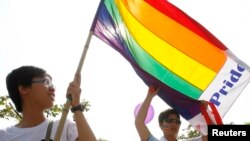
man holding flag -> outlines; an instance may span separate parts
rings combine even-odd
[[[160,141],[176,141],[181,123],[179,114],[176,110],[172,109],[168,109],[160,113],[159,118],[158,116],[159,125],[163,133],[163,137],[159,140]],[[135,125],[138,133],[140,137],[141,141],[158,141],[158,140],[152,135],[147,127],[144,122],[146,117],[149,106],[152,100],[159,90],[159,88],[157,89],[156,90],[153,86],[149,87],[148,93],[136,117],[135,121]],[[204,135],[197,138],[195,138],[184,140],[187,141],[207,141],[208,139],[207,135]],[[207,107],[207,103],[202,101],[201,102],[202,106],[203,106]]]
[[[49,141],[55,137],[56,130],[58,126],[59,122],[57,121],[51,122],[46,118],[43,111],[52,107],[55,99],[55,88],[52,82],[52,77],[43,69],[37,67],[31,66],[22,66],[22,67],[15,69],[10,73],[8,75],[6,79],[7,88],[11,99],[15,105],[17,111],[22,113],[22,118],[20,122],[12,126],[2,130],[0,130],[0,141]],[[84,110],[80,102],[80,98],[81,90],[80,85],[81,79],[80,74],[76,74],[74,81],[69,84],[67,91],[67,96],[71,95],[71,111],[73,112],[75,119],[75,123],[67,119],[62,132],[61,141],[96,141],[95,135],[93,133],[85,118],[84,114],[81,112]]]

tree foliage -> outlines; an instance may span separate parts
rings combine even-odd
[[[0,96],[0,118],[3,118],[8,120],[10,119],[14,119],[18,121],[20,121],[22,117],[21,113],[18,113],[15,109],[9,97],[7,96]],[[45,111],[46,117],[55,117],[59,115],[62,111],[63,109],[63,105],[61,104],[55,104],[52,108]],[[87,111],[89,110],[90,105],[88,101],[84,100],[80,103],[83,104],[85,108],[84,110]]]
[[[9,97],[7,96],[0,96],[0,118],[3,118],[9,120],[11,118],[15,119],[19,121],[21,119],[21,115],[17,112],[16,111],[11,103]]]
[[[201,136],[202,135],[201,132],[198,131],[194,129],[191,125],[190,123],[187,128],[183,130],[186,130],[186,133],[182,134],[177,138],[179,139],[188,139]]]

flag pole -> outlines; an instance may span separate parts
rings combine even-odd
[[[94,17],[94,19],[91,26],[87,40],[85,44],[84,49],[81,56],[77,69],[75,75],[76,76],[76,75],[81,73],[82,68],[89,46],[92,36],[95,33],[93,32],[97,21],[97,16],[100,10],[101,5],[104,4],[104,0],[101,0],[99,4],[98,8]],[[65,104],[64,105],[60,121],[59,122],[55,136],[54,141],[60,141],[61,136],[64,125],[69,111],[71,101],[71,97],[67,97],[67,100]],[[74,82],[76,78],[76,77],[74,77]]]
[[[62,113],[57,129],[55,136],[54,141],[60,141],[61,136],[64,125],[70,108],[71,98],[72,97],[67,97],[67,99],[66,103],[65,103],[63,108]],[[81,73],[82,67],[87,53],[87,49],[88,50],[92,35],[93,35],[93,31],[89,31],[88,37],[84,47],[84,49],[81,56],[77,69],[75,75],[76,76],[76,75]],[[74,82],[76,78],[76,77],[74,77]]]

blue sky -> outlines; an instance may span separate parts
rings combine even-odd
[[[35,65],[45,68],[53,77],[53,81],[57,88],[56,93],[56,104],[62,104],[66,101],[64,97],[68,83],[72,80],[92,22],[99,0],[93,0],[89,1],[81,0],[21,0],[0,0],[0,95],[6,95],[5,80],[6,75],[14,68],[24,65]],[[101,137],[110,141],[137,141],[139,139],[134,126],[134,117],[133,113],[136,105],[142,102],[147,92],[147,88],[135,73],[130,65],[122,56],[95,37],[93,37],[85,61],[82,72],[82,97],[90,102],[91,106],[90,111],[86,113],[87,118],[97,137]],[[225,44],[235,55],[248,64],[250,61],[248,52],[250,45],[249,41],[250,33],[250,0],[191,0],[187,1],[183,0],[172,0],[170,1],[180,8],[203,25]],[[250,120],[250,114],[248,114],[250,86],[247,86],[230,110],[223,119],[224,123],[234,122],[240,124]],[[160,112],[168,107],[160,98],[156,97],[152,103],[155,111],[155,115],[153,119],[148,125],[153,134],[160,137],[162,132],[158,128],[157,117]],[[13,124],[16,122],[6,122],[4,125],[1,119],[0,128]],[[184,129],[188,124],[184,122],[181,128]]]

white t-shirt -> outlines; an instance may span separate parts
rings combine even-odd
[[[45,121],[38,125],[34,127],[28,128],[19,128],[14,126],[8,127],[4,129],[0,129],[0,141],[40,141],[44,139],[46,135],[47,129],[49,122],[50,121],[46,120]],[[64,128],[62,132],[61,139],[61,141],[76,141],[76,139],[78,136],[77,128],[75,123],[69,120],[66,120],[65,123]],[[57,129],[58,123],[59,125],[59,120],[55,121],[54,120],[51,134],[51,139],[53,140]]]

